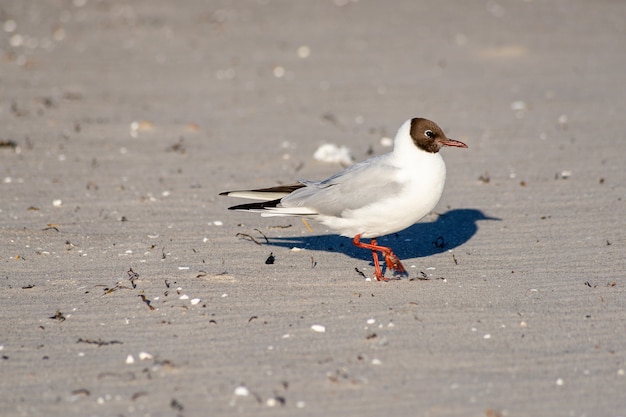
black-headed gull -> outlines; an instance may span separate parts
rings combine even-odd
[[[355,246],[372,251],[376,279],[387,281],[381,270],[377,252],[383,253],[387,268],[406,275],[406,270],[390,248],[377,245],[376,238],[400,231],[414,224],[433,210],[441,197],[446,177],[446,166],[438,150],[445,146],[468,148],[463,142],[448,138],[437,124],[427,119],[413,118],[403,123],[395,137],[393,151],[358,163],[322,181],[299,180],[296,184],[259,189],[223,192],[219,195],[253,199],[262,201],[230,207],[230,210],[260,212],[262,216],[294,216],[307,218],[320,222],[344,236],[352,238]],[[371,238],[370,243],[361,242],[361,238]]]

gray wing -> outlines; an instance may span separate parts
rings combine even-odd
[[[374,198],[378,200],[394,196],[401,192],[402,184],[395,180],[398,168],[388,163],[385,154],[354,165],[320,182],[301,180],[306,186],[296,190],[281,200],[281,207],[308,207],[323,215],[341,216],[343,211],[357,209],[370,204]]]

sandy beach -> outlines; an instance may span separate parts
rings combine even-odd
[[[618,1],[417,1],[327,0],[315,2],[268,1],[125,1],[69,0],[32,3],[9,0],[0,5],[0,315],[0,414],[4,416],[439,416],[514,417],[521,416],[626,417],[626,92],[626,3]],[[312,232],[297,218],[271,218],[226,210],[241,201],[217,196],[221,191],[289,184],[300,178],[320,180],[344,168],[340,163],[317,161],[313,154],[322,144],[345,146],[354,162],[391,151],[389,142],[403,121],[414,116],[432,119],[469,149],[442,149],[447,168],[446,190],[434,212],[410,228],[378,240],[395,249],[410,275],[388,282],[374,281],[371,254],[312,221]]]

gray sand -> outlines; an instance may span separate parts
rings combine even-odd
[[[4,416],[216,416],[220,415],[497,416],[626,416],[626,168],[626,89],[626,1],[400,1],[391,3],[360,0],[226,2],[100,1],[12,2],[0,5],[0,141],[0,259],[0,413]],[[323,179],[342,167],[312,159],[317,147],[327,142],[349,147],[357,160],[389,151],[380,138],[392,136],[403,121],[415,115],[435,120],[449,136],[467,142],[469,149],[443,149],[449,178],[437,211],[409,229],[379,240],[393,247],[409,269],[410,277],[386,283],[366,280],[374,272],[369,254],[312,222],[312,233],[297,219],[269,219],[225,209],[239,201],[216,196],[222,190],[287,184],[298,178]],[[275,264],[264,264],[271,252]]]

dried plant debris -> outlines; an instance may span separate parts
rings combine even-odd
[[[444,240],[443,236],[438,236],[435,241],[432,242],[433,246],[439,249],[442,249],[444,248],[449,244]]]
[[[73,399],[76,399],[80,397],[86,397],[90,396],[90,392],[88,389],[82,388],[80,389],[72,390],[70,394]]]
[[[174,152],[178,153],[183,154],[186,152],[186,148],[184,144],[184,137],[180,137],[176,143],[172,145],[171,145],[165,150],[168,152]]]
[[[91,344],[97,345],[98,347],[116,344],[122,344],[124,343],[116,340],[108,341],[104,341],[100,338],[96,340],[92,339],[87,339],[79,338],[76,343],[80,343]]]
[[[138,391],[140,392],[133,393],[131,397],[131,401],[135,401],[140,398],[148,395],[148,393],[144,391]]]
[[[128,277],[129,275],[129,280],[131,283],[133,289],[136,288],[135,279],[136,281],[139,277],[139,274],[132,270],[134,269],[130,268],[128,272],[127,270]]]
[[[257,244],[258,245],[263,244],[259,242],[259,241],[249,234],[245,233],[238,233],[234,236],[239,237],[241,237],[246,238],[251,241]],[[267,237],[262,231],[258,229],[253,229],[256,231],[263,237],[266,243],[270,243]]]
[[[65,315],[59,310],[61,309],[57,309],[55,314],[54,315],[49,317],[49,319],[57,320],[61,322],[65,321],[66,319]]]
[[[170,407],[177,411],[182,412],[184,409],[184,407],[177,399],[173,398],[170,402]]]
[[[268,226],[269,229],[275,228],[280,229],[284,229],[292,227],[292,225],[290,224],[286,225],[278,225]]]
[[[355,271],[361,276],[366,279],[367,278],[365,274],[357,268],[355,266]]]
[[[155,307],[151,305],[151,302],[145,295],[141,294],[139,296],[142,300],[149,308],[151,310],[155,310]]]
[[[597,284],[593,284],[588,281],[585,281],[584,284],[590,288],[598,288],[599,285]],[[609,282],[604,286],[607,287],[613,287],[617,286],[617,282],[615,281],[611,281],[613,282]]]
[[[418,277],[414,278],[410,278],[409,281],[428,281],[432,279],[433,278],[428,277],[428,276],[425,272],[421,271]],[[438,280],[447,281],[445,277],[438,277],[433,279]]]
[[[242,237],[247,238],[252,241],[258,245],[261,245],[261,243],[257,241],[254,237],[248,234],[242,233],[238,233],[234,236],[238,237]]]
[[[130,382],[137,379],[133,372],[102,372],[97,375],[97,380],[114,380],[126,382]]]
[[[101,284],[95,286],[98,287],[105,287],[103,288],[104,294],[102,295],[106,295],[111,293],[120,289],[130,289],[128,290],[134,289],[126,286],[121,283],[122,282],[118,282],[112,287],[108,287]]]
[[[104,292],[103,296],[110,294],[113,292],[121,289],[132,290],[137,288],[137,282],[139,279],[139,273],[134,271],[133,268],[129,268],[126,272],[128,276],[128,280],[132,287],[129,287],[123,282],[118,281],[113,287],[109,287],[102,285],[96,285],[96,287],[103,287]],[[152,300],[148,299],[144,294],[138,294],[137,296],[141,298],[141,299],[151,310],[155,310],[155,308],[152,304]],[[169,289],[171,284],[166,278],[164,281],[164,284],[167,289],[163,294],[167,297],[169,294]],[[199,303],[201,299],[192,299],[190,304],[194,305]],[[178,288],[177,291],[178,295],[181,295],[182,288]],[[186,296],[184,297],[187,299],[190,297]]]
[[[266,242],[267,243],[269,243],[269,241],[265,234],[260,230],[258,229],[253,229],[258,232],[262,235]]]
[[[478,177],[479,181],[486,184],[490,182],[490,176],[488,172],[486,171]]]
[[[11,140],[0,140],[0,148],[6,148],[15,149],[17,148],[17,144],[15,141]]]

